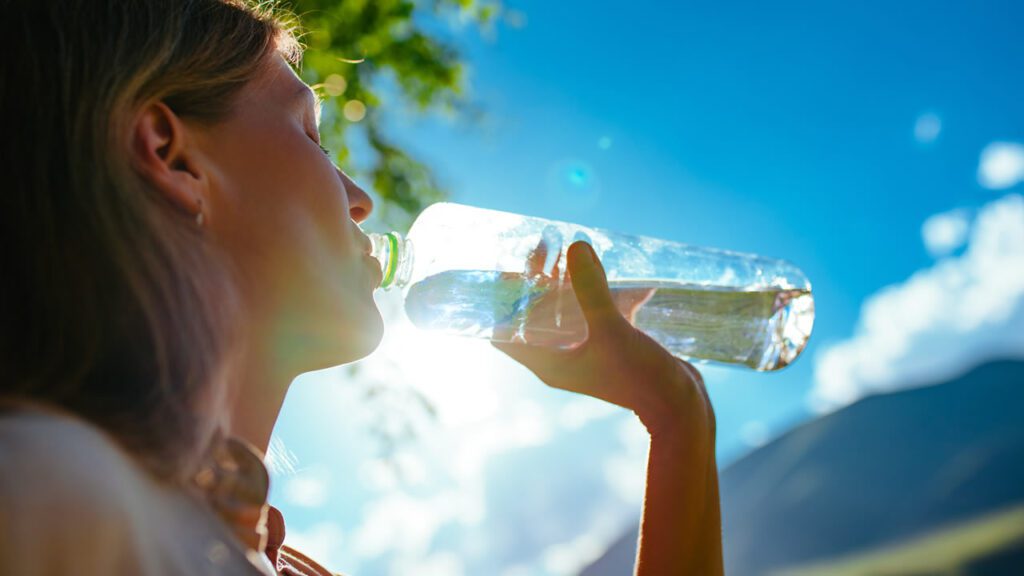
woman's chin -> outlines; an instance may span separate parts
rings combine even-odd
[[[351,338],[354,349],[354,357],[345,363],[353,362],[366,357],[373,353],[379,346],[383,340],[384,330],[384,321],[378,310],[375,307],[372,316],[367,323],[365,330]]]
[[[317,371],[355,362],[368,356],[377,349],[383,339],[384,322],[378,310],[374,307],[372,311],[367,311],[366,317],[357,322],[345,321],[327,324],[320,322],[318,326],[305,330],[305,336],[297,338],[288,346],[288,352],[298,355],[293,358],[293,366],[299,367],[300,373]]]
[[[363,323],[359,323],[359,329],[354,331],[347,331],[339,340],[335,365],[351,363],[362,359],[373,353],[382,342],[384,333],[384,320],[375,306]]]

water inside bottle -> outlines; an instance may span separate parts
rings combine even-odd
[[[813,297],[808,290],[792,288],[743,288],[690,284],[671,281],[612,279],[609,284],[615,304],[628,320],[678,357],[692,360],[744,365],[757,370],[774,370],[786,366],[800,354],[810,334],[814,315]],[[570,284],[548,276],[474,270],[454,270],[430,276],[411,286],[406,297],[405,307],[408,317],[419,328],[508,342],[521,342],[565,348],[576,346],[587,338],[587,327]]]

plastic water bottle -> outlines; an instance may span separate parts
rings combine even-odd
[[[805,346],[813,326],[814,308],[810,283],[797,267],[780,260],[617,233],[572,224],[449,203],[437,203],[423,210],[404,239],[400,233],[369,234],[383,273],[382,288],[404,290],[406,314],[417,328],[507,342],[520,342],[566,348],[584,342],[588,331],[566,269],[567,248],[575,240],[587,240],[602,261],[616,305],[628,320],[675,355],[684,359],[742,366],[761,371],[779,369],[793,362]]]

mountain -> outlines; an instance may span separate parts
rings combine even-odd
[[[1024,574],[1024,362],[990,362],[946,383],[873,396],[797,428],[739,460],[720,474],[726,568],[729,575],[959,574],[963,575]],[[637,534],[633,527],[579,576],[626,576],[631,574]]]

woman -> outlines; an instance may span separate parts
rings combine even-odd
[[[7,370],[0,392],[0,559],[11,574],[326,574],[315,562],[282,545],[284,522],[266,503],[267,474],[260,461],[289,385],[302,372],[357,361],[377,347],[384,326],[371,296],[381,277],[359,225],[374,209],[370,196],[332,163],[319,144],[314,96],[292,71],[301,54],[287,26],[267,9],[229,0],[6,0],[0,35],[7,55],[0,92],[6,128],[0,155],[8,182],[3,197],[3,242],[7,252],[2,298],[4,324],[0,359]],[[637,571],[645,575],[721,573],[721,558],[713,414],[697,370],[675,358],[624,320],[610,296],[602,268],[590,248],[580,242],[569,248],[568,267],[589,328],[589,340],[572,351],[556,351],[521,343],[498,347],[552,386],[587,394],[634,410],[652,436]]]

